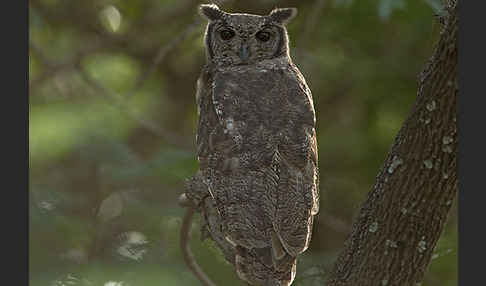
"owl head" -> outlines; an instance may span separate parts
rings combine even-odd
[[[201,15],[209,21],[206,30],[205,36],[206,52],[208,61],[221,65],[247,65],[256,63],[263,60],[271,59],[281,57],[289,57],[288,36],[285,26],[297,13],[297,8],[286,8],[274,9],[267,15],[262,16],[258,15],[235,13],[228,13],[220,10],[218,6],[214,4],[204,4],[199,6],[199,11]]]

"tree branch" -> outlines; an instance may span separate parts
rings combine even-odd
[[[197,263],[197,262],[191,250],[189,245],[191,229],[192,219],[195,212],[197,212],[197,207],[187,198],[184,192],[179,198],[179,204],[186,209],[181,228],[180,233],[180,243],[183,255],[184,260],[186,264],[191,271],[199,280],[204,286],[215,286],[214,282],[207,276]]]
[[[397,136],[373,188],[362,206],[358,217],[354,222],[350,236],[346,242],[344,251],[340,255],[328,280],[327,286],[346,285],[416,285],[422,281],[437,242],[444,228],[447,217],[457,193],[457,134],[456,119],[457,97],[457,1],[451,1],[447,8],[449,12],[436,49],[420,77],[417,100]]]

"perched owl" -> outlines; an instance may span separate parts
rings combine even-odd
[[[204,220],[203,231],[216,241],[228,261],[235,265],[238,276],[252,285],[290,285],[295,277],[297,256],[307,249],[311,238],[313,219],[319,208],[318,177],[318,159],[315,126],[315,115],[311,92],[298,68],[293,64],[289,54],[288,34],[285,26],[296,14],[296,8],[276,9],[264,16],[223,12],[214,4],[200,5],[200,14],[209,20],[205,35],[207,62],[198,81],[196,99],[198,107],[197,148],[199,167],[199,173],[190,180],[187,196],[197,204]]]

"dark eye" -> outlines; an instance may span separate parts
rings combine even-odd
[[[263,31],[259,31],[256,35],[257,39],[259,39],[261,41],[265,42],[269,40],[271,36],[272,35],[268,32]]]
[[[235,34],[234,31],[233,31],[229,29],[225,29],[220,31],[220,35],[223,40],[228,40],[234,37]]]

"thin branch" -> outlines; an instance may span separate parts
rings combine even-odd
[[[201,282],[205,286],[216,286],[204,272],[197,263],[195,258],[190,248],[189,244],[191,229],[192,220],[193,216],[197,209],[187,197],[183,193],[179,199],[180,205],[186,208],[186,211],[183,219],[182,226],[180,232],[180,244],[182,249],[183,255],[185,262],[191,271]]]

